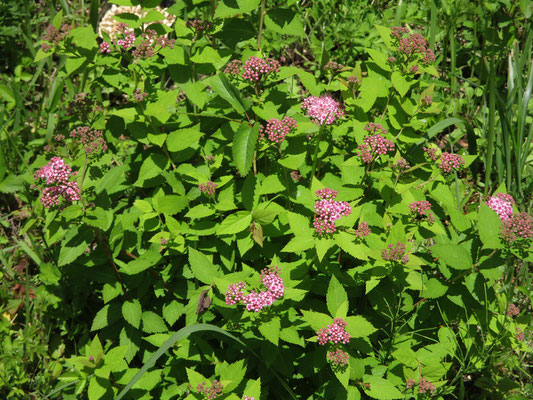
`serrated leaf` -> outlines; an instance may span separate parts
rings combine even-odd
[[[366,246],[362,244],[358,243],[354,243],[354,236],[347,233],[348,232],[339,231],[335,236],[335,243],[344,251],[349,254],[353,257],[360,260],[368,260],[368,254],[370,249]]]
[[[70,263],[74,261],[85,252],[91,242],[92,242],[93,236],[92,230],[84,227],[75,227],[68,232],[62,242],[58,260],[58,266],[62,266]]]
[[[189,261],[191,269],[197,279],[203,283],[208,285],[212,284],[215,277],[219,276],[219,271],[212,263],[206,255],[202,253],[191,247],[189,247]]]
[[[335,318],[345,318],[348,310],[348,299],[347,294],[344,288],[334,275],[331,275],[330,281],[327,292],[326,299],[327,307],[331,315]]]
[[[424,287],[422,291],[421,296],[428,298],[437,298],[442,296],[448,291],[448,286],[442,283],[436,278],[432,278],[424,283]]]
[[[502,248],[502,244],[499,236],[501,221],[497,214],[484,203],[481,203],[480,207],[478,211],[478,226],[479,230],[480,238],[483,243],[485,248],[492,249],[497,249]]]
[[[397,71],[394,71],[391,76],[391,81],[393,85],[393,87],[397,90],[401,97],[405,96],[408,91],[410,87],[410,83],[408,82],[407,81],[403,75]]]
[[[268,10],[265,17],[265,27],[268,29],[281,34],[302,37],[305,35],[304,27],[301,21],[301,15],[289,9],[277,8],[273,8]]]
[[[156,333],[169,331],[164,321],[160,316],[155,313],[151,311],[144,311],[142,314],[142,328],[143,332],[148,333]]]
[[[346,330],[350,335],[353,338],[366,337],[370,335],[376,331],[372,324],[363,317],[361,316],[350,316],[345,319],[348,323]]]
[[[251,224],[252,220],[252,216],[250,212],[246,211],[239,211],[230,215],[223,220],[217,232],[217,235],[231,235],[236,234],[245,230],[249,228]]]
[[[234,363],[230,364],[225,368],[222,371],[220,375],[220,381],[228,381],[230,382],[223,387],[226,392],[232,392],[240,383],[244,377],[246,371],[246,367],[244,364],[244,360],[241,360]]]
[[[249,0],[229,1],[221,1],[217,3],[217,7],[214,16],[216,18],[225,18],[234,16],[238,14],[245,14],[249,13],[257,8],[261,0]]]
[[[371,376],[364,382],[369,384],[371,388],[367,389],[365,385],[363,387],[366,394],[371,397],[380,400],[386,400],[403,399],[404,397],[402,393],[389,381],[385,379],[375,376]]]
[[[319,261],[322,261],[328,250],[334,246],[335,244],[334,240],[327,238],[317,238],[319,237],[315,238],[315,245],[316,251]]]
[[[175,130],[170,133],[167,138],[167,149],[172,152],[177,152],[189,148],[195,149],[199,147],[199,142],[203,135],[203,134],[199,129],[189,128],[185,128],[183,129]]]
[[[224,74],[225,73],[220,72],[220,73],[210,78],[207,82],[211,87],[212,90],[231,105],[239,114],[244,114],[249,108],[249,103],[242,98],[239,92],[231,83]]]
[[[437,244],[431,247],[431,251],[433,256],[439,258],[446,264],[450,267],[455,269],[462,270],[467,270],[472,268],[473,264],[472,258],[470,253],[463,247],[459,245],[446,243],[447,244]]]
[[[259,133],[259,124],[255,124],[252,128],[248,124],[242,123],[235,134],[232,150],[233,161],[241,176],[246,176],[248,173],[252,165],[255,149]]]
[[[320,313],[313,311],[301,310],[303,317],[304,321],[308,323],[314,331],[317,331],[328,326],[333,322],[333,318],[325,314]]]
[[[142,308],[138,300],[136,299],[130,301],[125,301],[122,306],[122,314],[125,320],[131,325],[136,328],[140,327],[141,318],[142,314]]]
[[[279,317],[274,317],[269,321],[261,322],[258,328],[262,335],[276,346],[278,345],[281,326]]]

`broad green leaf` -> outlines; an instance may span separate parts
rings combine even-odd
[[[138,257],[124,265],[121,269],[121,273],[122,272],[129,275],[134,275],[144,271],[149,268],[153,266],[158,264],[162,258],[161,254],[151,247],[150,249]]]
[[[90,27],[87,26],[75,28],[71,30],[69,36],[71,36],[74,43],[78,49],[82,49],[88,51],[96,50],[97,46],[96,40],[97,36],[93,29]]]
[[[336,377],[342,385],[347,391],[348,387],[348,386],[350,374],[350,368],[348,365],[348,367],[342,370],[335,370],[334,373]]]
[[[108,380],[95,376],[90,379],[87,394],[89,400],[99,400],[103,398],[106,393],[111,387],[110,383]]]
[[[220,72],[219,74],[213,76],[205,82],[210,85],[212,90],[222,98],[228,102],[238,113],[243,114],[248,110],[250,106],[249,102],[245,101],[241,96],[239,92],[231,83],[224,74],[225,73]]]
[[[259,123],[252,127],[244,123],[239,126],[239,127],[235,135],[232,149],[233,161],[238,170],[239,174],[242,176],[246,176],[251,168],[259,132]]]
[[[151,102],[146,105],[145,114],[155,118],[162,123],[166,123],[171,116],[176,112],[178,91],[177,90],[167,91],[158,90],[157,95],[158,99],[155,102]],[[152,132],[155,133],[160,133],[158,132]]]
[[[408,91],[410,87],[410,83],[408,82],[407,81],[403,75],[397,71],[394,71],[391,76],[391,79],[393,86],[398,92],[402,97],[405,96]]]
[[[317,254],[319,261],[322,261],[328,250],[334,246],[335,246],[335,243],[333,239],[321,237],[316,237],[315,240],[315,246]]]
[[[361,316],[350,316],[345,319],[348,323],[346,330],[350,335],[353,338],[366,337],[370,335],[376,331],[372,324],[363,317]]]
[[[301,310],[303,317],[304,321],[308,323],[315,332],[330,325],[333,321],[333,318],[328,315],[320,313],[313,311]]]
[[[243,379],[245,375],[246,371],[246,367],[244,364],[244,360],[241,360],[234,363],[230,364],[225,368],[223,368],[220,374],[220,381],[224,381],[229,382],[223,386],[226,392],[230,392],[234,390],[240,383]]]
[[[353,257],[360,260],[368,260],[368,255],[369,251],[368,247],[362,244],[358,243],[354,243],[354,236],[346,232],[339,231],[335,236],[335,243],[344,251],[349,254]]]
[[[225,18],[234,16],[238,14],[247,14],[254,10],[259,6],[260,0],[224,0],[217,2],[217,7],[214,16],[216,18]]]
[[[374,49],[368,48],[364,50],[370,55],[370,56],[373,61],[381,68],[386,71],[391,71],[391,68],[387,60],[388,56],[380,51]],[[393,74],[394,76],[394,71]]]
[[[314,230],[310,226],[310,222],[309,218],[308,218],[303,215],[291,212],[287,212],[287,216],[292,233],[296,236],[312,236]]]
[[[246,387],[244,391],[244,395],[255,398],[256,399],[260,399],[261,391],[261,379],[259,378],[255,380],[248,380]]]
[[[478,211],[478,223],[480,238],[486,248],[491,249],[498,249],[502,247],[502,244],[500,240],[499,234],[501,223],[501,221],[497,214],[484,203],[481,203],[480,207]]]
[[[92,226],[99,228],[103,231],[107,231],[111,225],[113,218],[113,214],[112,210],[105,210],[100,207],[96,207],[87,209],[85,217],[83,220],[86,223]]]
[[[132,301],[125,301],[122,306],[122,314],[125,320],[131,325],[136,328],[140,327],[141,318],[142,314],[142,309],[141,305],[137,299],[133,299]]]
[[[197,129],[193,128],[185,128],[183,129],[176,130],[170,133],[167,138],[167,149],[172,152],[182,151],[183,150],[189,148],[197,149],[200,144],[200,140],[204,134]]]
[[[266,177],[261,183],[259,191],[259,195],[277,193],[281,192],[285,190],[285,186],[281,182],[278,176],[273,174]]]
[[[58,261],[58,266],[62,266],[70,263],[74,261],[86,251],[93,239],[93,234],[92,230],[79,226],[70,229],[65,237],[62,241]]]
[[[142,314],[142,328],[143,332],[148,333],[156,333],[169,331],[164,321],[160,316],[155,313],[151,311],[144,311]]]
[[[348,299],[347,294],[344,288],[334,275],[332,275],[330,281],[327,292],[326,299],[327,307],[331,315],[336,318],[345,318],[348,310]]]
[[[297,170],[305,161],[306,154],[304,153],[300,153],[302,154],[290,155],[286,156],[283,158],[278,160],[278,163],[284,167],[289,169],[292,170]]]
[[[447,244],[437,244],[431,247],[431,251],[433,256],[439,258],[446,264],[450,267],[455,269],[462,270],[467,270],[472,268],[473,264],[472,258],[470,252],[463,247],[459,245],[446,243]]]
[[[300,235],[295,237],[290,240],[287,245],[280,251],[290,253],[298,253],[315,247],[315,238],[310,234],[308,235]]]
[[[67,76],[69,76],[80,69],[86,61],[87,59],[84,57],[75,58],[73,57],[69,57],[66,61],[65,65],[65,69],[67,74]]]
[[[431,278],[426,282],[424,283],[424,287],[422,291],[421,296],[428,298],[437,298],[442,296],[448,291],[448,286],[444,284],[435,278]]]
[[[279,338],[281,327],[280,321],[279,317],[273,317],[271,320],[260,323],[258,328],[262,335],[276,346],[278,346]]]
[[[252,216],[250,212],[246,211],[239,211],[226,217],[222,222],[217,232],[217,235],[231,235],[236,234],[245,230],[249,228],[251,224],[252,220]]]
[[[138,178],[136,182],[135,181],[135,186],[139,186],[144,187],[147,185],[146,181],[160,176],[163,170],[167,168],[169,164],[168,158],[164,155],[155,153],[146,158],[141,166]]]
[[[205,284],[210,285],[213,283],[215,277],[219,276],[219,271],[213,264],[206,255],[202,253],[191,247],[189,247],[189,261],[191,269],[198,280]]]
[[[370,389],[363,385],[363,389],[367,395],[375,399],[382,400],[386,400],[403,399],[404,397],[402,393],[398,390],[394,384],[387,380],[376,376],[370,376],[364,381],[370,385]]]
[[[289,35],[301,37],[305,36],[305,32],[304,27],[301,21],[301,15],[289,9],[277,8],[273,8],[268,10],[265,17],[265,27],[270,30],[285,35]]]

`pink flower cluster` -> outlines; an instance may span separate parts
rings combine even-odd
[[[421,34],[417,33],[409,34],[409,30],[404,27],[392,27],[392,34],[397,44],[397,50],[400,55],[405,58],[406,62],[412,61],[414,56],[417,54],[421,56],[421,62],[426,65],[427,65],[435,61],[435,56],[432,50],[428,48],[427,40]],[[410,34],[406,37],[403,35]]]
[[[69,136],[79,143],[85,146],[85,151],[87,155],[92,154],[98,151],[107,151],[107,144],[103,136],[102,131],[94,130],[87,126],[79,127],[71,131]]]
[[[210,400],[212,400],[218,397],[223,391],[223,387],[221,383],[217,380],[213,380],[210,387],[207,387],[207,383],[203,382],[198,384],[196,389],[197,393],[199,393],[205,396],[204,398]]]
[[[242,78],[251,82],[257,82],[261,80],[269,74],[279,72],[280,68],[280,65],[278,61],[271,58],[265,59],[259,58],[252,55],[243,65],[243,69]]]
[[[370,226],[369,228],[369,224],[363,221],[359,223],[358,227],[355,232],[355,235],[359,238],[365,237],[370,235],[371,233]]]
[[[269,141],[277,143],[281,143],[285,139],[286,135],[290,133],[291,129],[297,126],[296,122],[293,118],[289,117],[285,117],[281,120],[277,119],[271,119],[267,121],[266,127],[260,126],[260,139],[263,139],[267,134]]]
[[[424,377],[421,377],[419,382],[418,383],[418,393],[423,394],[429,392],[432,394],[436,389],[435,385],[433,384],[428,380]],[[415,380],[411,378],[409,378],[406,382],[406,388],[409,389],[413,388],[417,384]]]
[[[245,294],[246,286],[242,281],[235,284],[230,284],[225,294],[225,303],[228,305],[234,305],[241,302],[245,305],[247,310],[257,312],[261,311],[262,309],[271,305],[277,300],[283,297],[284,293],[284,283],[280,275],[281,269],[275,266],[270,266],[272,267],[263,269],[261,273],[261,284],[268,290],[264,291],[260,291],[252,290],[249,294]]]
[[[444,173],[449,173],[453,170],[459,170],[465,163],[464,159],[460,155],[446,152],[443,152],[441,158],[439,166]]]
[[[375,135],[371,136],[367,136],[363,139],[364,143],[363,143],[358,146],[358,155],[364,163],[371,163],[374,158],[378,157],[387,153],[394,151],[395,147],[394,143],[380,135]]]
[[[128,50],[135,47],[131,54],[136,58],[151,59],[155,54],[156,47],[163,48],[168,47],[172,49],[175,44],[175,39],[170,39],[166,36],[162,35],[158,35],[156,31],[149,29],[142,33],[140,40],[139,42],[133,31],[127,31],[128,25],[120,22],[117,26],[116,31],[121,38],[112,40],[111,43],[107,42],[102,42],[100,45],[100,53],[111,53],[112,50],[111,45],[115,45],[124,50]]]
[[[332,200],[337,196],[337,191],[327,188],[324,189],[318,190],[315,193],[319,200],[317,200],[314,207],[316,212],[313,224],[315,228],[315,232],[319,235],[323,235],[325,233],[335,233],[337,228],[334,222],[344,216],[351,214],[352,210],[351,206],[346,202]]]
[[[521,328],[520,327],[516,327],[516,333],[515,338],[519,341],[523,341],[525,339],[525,335]]]
[[[431,161],[436,161],[437,159],[437,148],[429,148],[423,147],[423,149],[426,154]]]
[[[215,192],[215,190],[218,185],[215,183],[211,181],[210,181],[203,183],[199,184],[198,188],[201,192],[205,193],[210,196],[213,196]]]
[[[57,157],[53,157],[48,164],[39,169],[34,175],[34,180],[44,179],[46,186],[42,191],[41,201],[44,207],[48,208],[59,205],[61,197],[70,202],[81,199],[77,182],[72,182],[69,180],[77,174],[72,171],[70,166],[64,162],[63,158]]]
[[[57,46],[70,32],[72,28],[69,24],[63,24],[59,30],[52,25],[49,25],[46,29],[42,39],[51,43],[42,43],[41,46],[42,51],[47,52],[51,50],[53,46]]]
[[[333,323],[324,328],[320,329],[317,333],[319,345],[324,345],[330,342],[336,345],[340,343],[347,344],[351,338],[349,334],[345,329],[347,325],[347,322],[341,318],[335,318]]]
[[[336,349],[336,350],[328,352],[327,357],[327,361],[331,363],[334,367],[344,367],[348,364],[349,358],[349,353],[345,352],[340,349]]]
[[[520,313],[520,309],[515,304],[511,303],[508,305],[507,316],[517,317]]]
[[[533,218],[525,212],[521,212],[503,221],[502,220],[501,235],[503,240],[507,243],[511,245],[513,244],[526,245],[530,242],[533,237]]]
[[[498,214],[499,218],[503,221],[508,219],[512,217],[513,213],[513,206],[515,202],[512,196],[508,194],[502,193],[497,193],[493,196],[489,197],[485,204],[494,211]]]
[[[313,122],[320,125],[329,125],[334,124],[335,120],[344,116],[344,110],[341,104],[330,96],[326,95],[321,97],[310,96],[303,101],[301,107],[306,110],[309,117],[311,117]]]
[[[436,389],[435,385],[430,382],[429,380],[424,377],[421,377],[419,382],[418,385],[418,393],[422,393],[423,394],[429,392],[432,394]]]
[[[255,398],[253,397],[247,396],[245,394],[242,400],[255,400]]]
[[[387,249],[382,249],[382,256],[383,260],[387,261],[398,262],[405,264],[409,261],[409,257],[406,253],[406,248],[404,244],[398,241],[396,245],[390,244],[387,245]]]
[[[428,224],[432,224],[436,219],[431,211],[431,203],[425,200],[423,201],[416,201],[409,204],[409,209],[416,219],[420,218],[427,217]]]

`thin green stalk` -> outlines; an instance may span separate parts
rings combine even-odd
[[[262,0],[261,3],[260,17],[258,34],[257,43],[257,47],[260,52],[261,50],[261,38],[263,30],[265,12],[266,0]]]
[[[325,129],[325,123],[323,123],[320,127],[319,132],[317,138],[317,144],[316,142],[313,158],[311,177],[311,184],[315,175],[318,163],[318,156],[320,144],[323,133]],[[329,113],[328,115],[324,121],[325,122],[329,117]]]
[[[484,194],[487,195],[489,187],[491,183],[491,176],[494,152],[495,133],[496,93],[496,82],[495,69],[493,65],[494,61],[494,57],[492,57],[490,65],[485,59],[488,74],[487,91],[489,94],[489,109],[488,124],[487,147],[485,158],[485,181]]]
[[[430,49],[434,51],[435,49],[435,41],[437,30],[437,17],[438,17],[436,4],[436,0],[430,0],[430,22],[429,43]]]

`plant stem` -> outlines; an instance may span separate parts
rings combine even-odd
[[[266,0],[262,0],[261,4],[260,19],[259,24],[259,28],[257,42],[257,47],[260,52],[261,49],[261,39],[263,28],[264,21],[265,11]]]
[[[315,175],[318,163],[318,156],[321,138],[325,129],[325,123],[329,117],[329,115],[328,115],[320,127],[317,139],[317,142],[315,146],[315,151],[314,151],[312,168],[311,177],[311,184]]]

